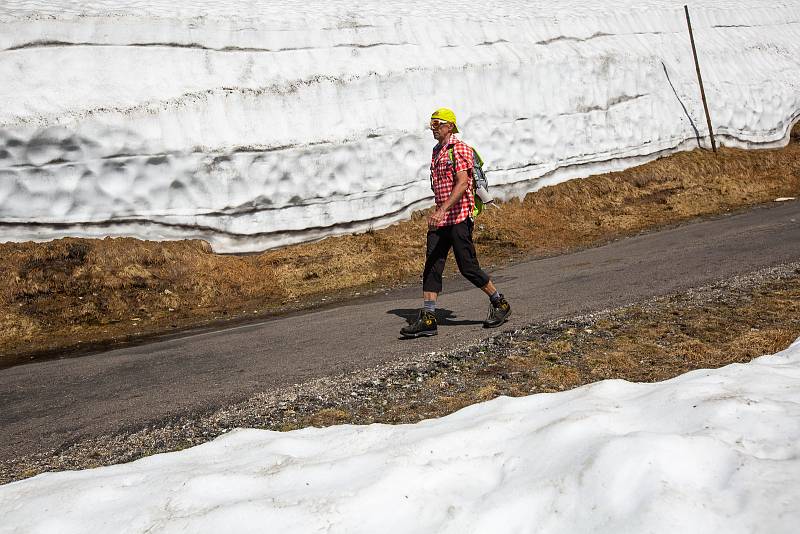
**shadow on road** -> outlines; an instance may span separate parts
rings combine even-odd
[[[436,311],[437,323],[441,326],[472,325],[482,324],[484,322],[480,320],[455,320],[457,317],[453,311],[448,309],[438,308]],[[393,314],[406,320],[407,324],[412,324],[419,314],[419,308],[410,309],[402,308],[400,309],[396,309],[388,310],[386,313]]]

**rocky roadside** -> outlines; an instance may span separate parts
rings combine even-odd
[[[311,426],[327,426],[335,424],[408,423],[446,415],[468,405],[502,395],[518,396],[559,391],[610,378],[644,382],[664,380],[695,369],[720,367],[782,350],[800,335],[800,262],[759,271],[677,294],[652,299],[611,310],[498,332],[477,343],[447,352],[433,352],[419,357],[345,375],[322,379],[262,393],[246,401],[211,413],[187,415],[178,419],[161,421],[136,431],[85,439],[52,450],[0,463],[0,484],[22,479],[44,472],[87,468],[126,462],[154,454],[178,450],[208,441],[234,428],[245,427],[284,431]]]

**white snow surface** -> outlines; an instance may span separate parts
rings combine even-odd
[[[366,0],[360,2],[320,0],[257,2],[234,0],[206,1],[128,0],[72,1],[4,0],[0,12],[0,241],[51,238],[67,235],[131,235],[152,239],[204,238],[219,252],[249,251],[390,224],[433,202],[427,177],[432,139],[425,126],[432,110],[444,106],[455,109],[465,140],[482,152],[496,196],[507,199],[565,180],[630,166],[709,142],[681,0],[534,0],[442,2]],[[711,115],[721,145],[767,148],[784,144],[800,112],[800,1],[696,0],[690,6]]]
[[[283,533],[598,533],[743,533],[795,534],[800,523],[800,340],[783,352],[715,370],[698,370],[661,383],[641,384],[612,379],[561,393],[499,399],[471,406],[444,418],[407,425],[340,426],[289,431],[236,430],[209,443],[179,452],[157,455],[126,464],[75,472],[49,473],[0,487],[0,533],[278,532]]]

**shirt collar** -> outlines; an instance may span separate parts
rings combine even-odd
[[[458,140],[457,135],[456,133],[451,133],[448,139],[447,145],[445,146],[449,146],[454,143]],[[440,150],[442,146],[441,142],[437,144],[435,148]]]

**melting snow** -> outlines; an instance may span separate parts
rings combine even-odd
[[[446,417],[410,425],[337,426],[322,429],[310,428],[285,433],[257,430],[236,430],[209,443],[180,452],[158,455],[127,464],[82,471],[46,474],[0,487],[0,532],[117,533],[151,532],[410,533],[699,533],[795,533],[800,522],[800,340],[786,351],[745,364],[694,372],[657,384],[604,381],[566,392],[500,399],[472,406]]]
[[[427,171],[432,140],[425,127],[431,111],[444,105],[456,110],[464,137],[485,156],[494,193],[501,199],[520,195],[552,183],[634,165],[671,152],[709,144],[681,0],[459,1],[431,16],[431,2],[284,0],[280,2],[130,0],[56,1],[6,0],[0,6],[0,235],[0,240],[48,239],[64,235],[132,235],[148,239],[204,238],[218,251],[245,251],[390,224],[431,203]],[[800,111],[800,1],[698,0],[691,7],[712,119],[721,144],[748,147],[781,145]]]

